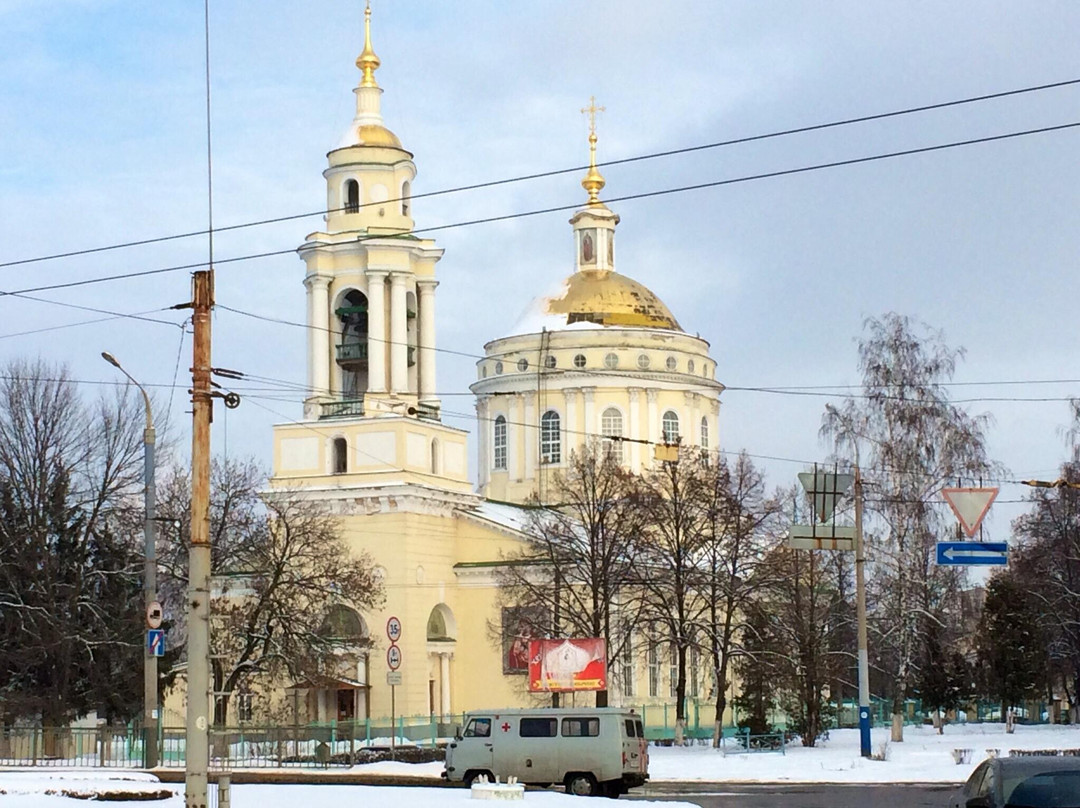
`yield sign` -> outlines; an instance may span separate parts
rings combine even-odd
[[[966,534],[970,537],[974,537],[981,523],[998,493],[999,488],[945,488],[940,492],[960,522]]]
[[[832,516],[837,503],[853,485],[854,475],[845,473],[829,473],[815,469],[816,471],[799,473],[798,477],[814,509],[815,515],[818,521],[823,523],[828,521]]]

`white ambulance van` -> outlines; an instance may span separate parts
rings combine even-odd
[[[560,783],[572,794],[617,797],[632,788],[643,785],[648,778],[648,754],[641,717],[632,711],[619,708],[539,708],[475,711],[466,715],[465,724],[447,750],[444,776],[449,782],[461,781],[468,785],[481,776],[502,781],[511,776],[523,783],[542,786]]]

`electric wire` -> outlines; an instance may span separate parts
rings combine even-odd
[[[813,172],[996,142],[1034,135],[1065,131],[1080,127],[1080,121],[895,151],[833,161],[706,182],[623,195],[606,199],[605,203],[628,202],[788,176],[793,176]],[[104,276],[97,276],[73,281],[37,286],[11,291],[0,291],[0,297],[60,289],[66,289],[138,277],[145,277],[188,269],[197,269],[209,266],[208,261]],[[492,216],[415,229],[408,232],[410,236],[440,232],[579,209],[583,204],[579,201],[574,203]],[[296,248],[290,248],[212,260],[215,265],[260,259],[294,253]],[[357,237],[356,242],[394,238],[386,235],[366,235]]]
[[[791,128],[770,132],[599,162],[598,168],[623,165],[801,134],[932,111],[1037,92],[1080,84],[1080,79],[1070,79],[895,110]],[[0,269],[4,268],[196,237],[212,234],[206,230],[192,231],[16,260],[0,262]],[[584,171],[589,166],[582,165],[459,186],[413,195],[413,200],[466,192]],[[345,211],[348,208],[335,208],[269,218],[215,228],[220,233]],[[402,201],[401,197],[376,203],[363,203],[360,207],[378,204],[382,205]],[[208,121],[209,125],[209,85],[207,91]]]

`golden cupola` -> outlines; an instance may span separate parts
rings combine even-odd
[[[597,106],[594,97],[582,112],[589,115],[590,123],[588,136],[590,160],[587,172],[581,183],[588,195],[585,205],[569,220],[575,233],[576,271],[564,280],[557,292],[534,301],[518,323],[513,334],[573,327],[633,327],[681,331],[679,324],[667,306],[650,290],[636,281],[615,271],[614,230],[621,219],[600,200],[600,192],[607,184],[597,165],[596,113],[605,109]]]

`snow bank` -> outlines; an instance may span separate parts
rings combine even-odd
[[[945,727],[945,735],[939,736],[932,727],[905,727],[903,743],[888,743],[890,732],[888,727],[872,730],[872,749],[876,754],[887,743],[887,760],[879,762],[860,757],[858,730],[834,730],[813,749],[789,745],[785,755],[770,753],[724,755],[710,747],[650,747],[650,773],[652,781],[694,781],[799,783],[805,782],[852,783],[887,783],[910,782],[957,783],[965,781],[977,765],[987,757],[987,750],[997,750],[1006,757],[1011,749],[1080,749],[1080,726],[1017,726],[1014,735],[1005,734],[1004,724],[969,724]],[[956,765],[951,751],[957,748],[973,749],[969,764]]]

